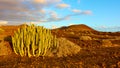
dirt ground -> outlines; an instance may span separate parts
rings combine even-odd
[[[120,32],[100,32],[93,29],[85,25],[81,24],[82,25],[74,25],[67,27],[63,27],[55,29],[52,30],[52,32],[55,36],[56,34],[58,38],[61,37],[67,38],[69,40],[80,46],[82,48],[79,53],[78,53],[75,55],[59,58],[57,57],[30,57],[32,58],[25,57],[21,57],[17,55],[14,54],[12,48],[11,40],[11,36],[13,36],[15,31],[22,26],[0,26],[0,27],[5,31],[0,33],[0,51],[4,53],[0,53],[2,54],[5,53],[4,55],[0,55],[0,68],[120,68]],[[3,43],[5,43],[5,47],[3,45]],[[7,48],[9,49],[3,49],[4,48],[2,47]]]

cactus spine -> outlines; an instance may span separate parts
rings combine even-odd
[[[47,56],[46,52],[47,54],[47,52],[52,50],[53,48],[57,47],[58,44],[57,41],[56,37],[52,35],[50,30],[42,27],[40,26],[36,26],[33,24],[29,26],[25,26],[17,30],[19,31],[15,32],[14,36],[12,38],[13,48],[14,52],[18,55],[31,57],[34,56],[36,57],[41,56]]]

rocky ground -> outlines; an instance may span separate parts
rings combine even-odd
[[[52,30],[53,35],[56,35],[58,39],[59,38],[64,38],[77,45],[81,48],[80,51],[73,55],[70,55],[62,57],[31,57],[33,58],[22,57],[18,56],[13,53],[11,41],[11,36],[13,36],[15,31],[20,27],[23,27],[21,26],[0,26],[0,28],[4,30],[3,32],[0,32],[0,68],[120,68],[120,32],[100,32],[93,29],[83,24],[79,25],[74,25],[66,27],[63,27],[55,29]],[[74,47],[73,49],[75,50]],[[63,42],[62,44],[64,44]],[[72,52],[72,49],[71,50]]]

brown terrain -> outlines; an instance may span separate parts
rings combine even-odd
[[[5,31],[0,32],[0,68],[120,68],[120,32],[101,32],[93,29],[83,24],[79,24],[81,25],[73,25],[66,27],[56,28],[58,29],[52,29],[52,34],[57,36],[57,38],[65,38],[70,41],[74,43],[80,47],[81,47],[81,49],[77,54],[71,55],[64,57],[32,57],[30,58],[26,57],[22,57],[15,55],[12,48],[11,37],[12,36],[13,36],[15,31],[19,28],[23,26],[0,26],[0,28],[4,30]],[[64,44],[63,42],[62,44]]]

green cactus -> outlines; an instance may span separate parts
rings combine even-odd
[[[42,56],[46,56],[47,51],[51,51],[53,48],[57,47],[58,43],[57,42],[56,36],[54,36],[52,35],[50,30],[40,26],[36,26],[33,24],[29,25],[31,26],[25,26],[17,30],[19,31],[15,32],[14,36],[12,38],[13,49],[16,54],[18,55],[31,57],[33,56],[37,57]]]
[[[4,29],[0,28],[0,33],[4,32]]]

